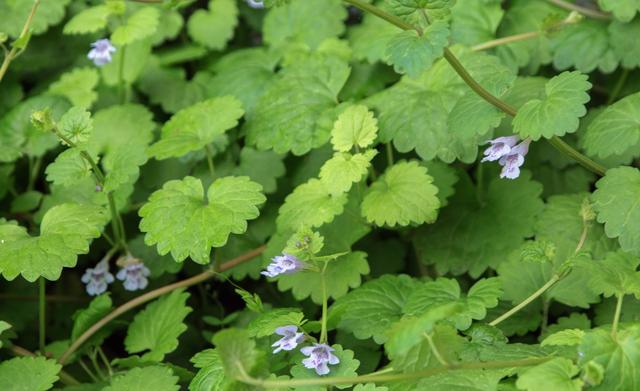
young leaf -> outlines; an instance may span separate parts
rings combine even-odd
[[[348,199],[346,194],[342,194],[332,195],[324,182],[317,179],[311,179],[306,183],[299,186],[286,198],[284,203],[280,208],[277,220],[278,229],[282,231],[292,230],[298,230],[301,226],[318,227],[329,222],[333,221],[334,217],[341,214]]]
[[[637,168],[627,167],[621,167],[608,170],[605,176],[596,183],[597,190],[593,194],[594,208],[598,214],[597,221],[605,224],[605,232],[610,239],[617,237],[623,250],[636,255],[640,255],[640,213],[640,173]]]
[[[626,97],[605,108],[589,125],[585,134],[583,142],[586,150],[590,155],[606,158],[613,155],[623,155],[631,151],[635,151],[640,143],[640,92]]]
[[[412,223],[421,224],[426,222],[430,223],[435,221],[440,202],[436,196],[438,190],[433,184],[433,178],[427,174],[427,169],[414,162],[400,162],[389,168],[368,190],[362,203],[362,215],[370,222],[380,226],[388,225],[392,227],[397,225],[406,226]]]
[[[64,34],[83,34],[92,33],[105,28],[107,25],[108,19],[112,12],[112,8],[108,5],[96,5],[98,6],[89,7],[81,11],[72,17],[65,25],[63,31]]]
[[[157,29],[160,15],[158,10],[153,7],[145,7],[140,9],[127,18],[126,22],[115,29],[110,37],[114,45],[122,46],[130,44],[148,37],[154,34]]]
[[[75,267],[77,260],[77,254],[88,254],[90,241],[100,236],[102,227],[107,221],[106,211],[101,207],[89,205],[71,204],[62,204],[52,208],[45,214],[40,227],[40,236],[30,237],[25,228],[12,223],[0,224],[0,271],[7,280],[13,280],[19,273],[28,281],[32,282],[41,276],[49,280],[57,280],[60,276],[63,267]]]
[[[334,124],[331,134],[331,141],[336,151],[343,152],[349,152],[353,147],[365,148],[371,145],[374,141],[377,135],[377,121],[367,107],[362,105],[355,105],[347,108],[338,118]]]
[[[75,106],[82,108],[90,108],[98,96],[94,90],[98,83],[99,77],[98,73],[95,69],[89,68],[78,68],[62,75],[59,80],[52,84],[49,88],[48,92],[52,94],[64,96]]]
[[[143,389],[147,389],[157,391],[177,391],[181,388],[178,384],[178,376],[174,376],[172,371],[169,367],[163,366],[147,366],[134,368],[123,374],[113,377],[109,386],[103,388],[103,391],[138,391]]]
[[[178,337],[188,328],[184,323],[185,317],[193,310],[185,304],[190,294],[180,290],[176,290],[152,303],[136,315],[133,321],[129,326],[125,342],[125,349],[131,354],[147,351],[142,357],[142,361],[154,361],[161,362],[165,355],[175,350],[178,346]]]
[[[62,367],[56,360],[50,359],[41,356],[35,357],[18,357],[3,361],[0,365],[0,389],[5,390],[14,390],[45,391],[52,388],[54,383],[59,379],[58,374]]]
[[[236,126],[244,113],[241,102],[231,96],[213,98],[193,105],[178,112],[163,126],[160,140],[151,146],[148,151],[149,155],[161,159],[182,156],[189,152],[199,150],[212,143],[217,136],[222,135],[226,131]]]
[[[542,137],[549,138],[556,136],[562,136],[576,131],[579,124],[579,118],[585,115],[587,111],[584,105],[591,99],[587,92],[591,87],[587,76],[577,71],[572,72],[565,72],[549,80],[545,87],[546,95],[545,99],[535,99],[528,102],[518,110],[517,114],[513,121],[514,130],[523,138],[530,138],[535,141]]]
[[[84,149],[90,138],[93,127],[93,123],[90,113],[84,109],[79,107],[71,107],[60,119],[58,126],[60,133],[77,147]]]
[[[325,185],[329,193],[335,196],[348,192],[351,188],[353,183],[358,183],[366,176],[372,160],[377,153],[377,150],[368,150],[362,153],[351,154],[347,152],[338,152],[329,160],[322,167],[319,175],[320,179]]]
[[[367,339],[372,337],[376,343],[381,344],[387,340],[387,331],[390,325],[399,320],[403,313],[403,308],[409,297],[419,284],[417,281],[405,275],[385,275],[377,279],[367,282],[338,300],[331,308],[332,314],[337,312],[339,319],[338,328],[351,332],[359,339]]]
[[[562,391],[579,391],[583,389],[583,381],[579,379],[573,378],[579,373],[579,369],[570,359],[558,357],[529,369],[520,374],[516,383],[518,389],[530,391],[534,391],[542,389]]]
[[[325,271],[326,288],[328,296],[336,299],[347,294],[349,288],[355,288],[361,285],[362,275],[369,274],[369,268],[366,253],[357,251],[339,257],[329,262]],[[317,304],[322,304],[322,287],[321,274],[316,272],[309,272],[304,271],[280,276],[278,280],[278,289],[282,291],[291,290],[294,297],[298,300],[302,300],[309,297]]]
[[[387,44],[386,53],[386,59],[390,64],[394,66],[395,71],[402,74],[406,74],[414,78],[418,76],[432,65],[434,61],[442,56],[444,47],[448,44],[449,29],[447,23],[438,21],[428,26],[420,36],[415,30],[402,31],[391,38]]]
[[[187,30],[192,39],[196,42],[208,48],[216,50],[223,50],[226,46],[227,42],[233,37],[233,33],[238,21],[238,10],[235,0],[209,0],[209,10],[200,9],[194,12],[189,19],[187,26]]]
[[[200,180],[189,176],[181,180],[174,180],[166,182],[161,190],[154,192],[149,198],[149,202],[138,211],[142,219],[140,226],[141,231],[146,233],[145,243],[149,245],[157,244],[159,254],[164,255],[170,252],[176,261],[180,262],[189,256],[197,263],[209,264],[211,247],[222,247],[231,233],[241,234],[247,230],[247,221],[257,218],[259,214],[257,206],[265,202],[265,198],[261,191],[261,186],[245,177],[227,177],[216,180],[207,191],[207,203],[205,203],[203,186]]]

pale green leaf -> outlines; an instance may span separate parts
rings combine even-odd
[[[249,177],[254,181],[262,185],[265,194],[276,192],[277,187],[276,183],[278,178],[280,178],[284,175],[286,170],[283,162],[282,157],[271,151],[258,151],[249,147],[244,147],[240,152],[240,163],[235,172],[236,175],[244,175]]]
[[[496,1],[458,0],[451,9],[452,14],[451,29],[451,37],[453,42],[468,45],[474,45],[493,40],[504,13],[500,3]]]
[[[32,282],[41,276],[49,280],[57,280],[60,276],[63,267],[72,267],[76,265],[78,255],[88,253],[90,240],[100,236],[102,227],[107,221],[106,211],[102,207],[74,204],[62,204],[52,208],[45,214],[40,227],[40,235],[32,238],[23,227],[10,223],[0,224],[0,270],[6,279],[11,280],[20,274],[28,281]]]
[[[7,33],[11,37],[16,38],[21,34],[24,25],[31,11],[33,5],[33,1],[26,1],[19,0],[15,1],[0,1],[0,15],[3,15],[0,19],[0,31]],[[51,26],[58,24],[65,17],[65,9],[71,0],[59,0],[57,1],[42,1],[38,7],[30,27],[32,34],[36,35],[44,33]]]
[[[62,75],[59,80],[50,86],[48,92],[52,94],[64,96],[75,106],[83,108],[90,108],[97,98],[97,94],[94,90],[98,83],[99,77],[96,69],[86,68],[78,68]]]
[[[235,0],[210,0],[208,10],[200,9],[192,14],[187,24],[187,30],[191,38],[196,42],[208,48],[216,50],[223,50],[226,46],[228,41],[233,37],[233,33],[238,21],[238,11]]]
[[[361,24],[352,26],[348,31],[348,36],[350,44],[353,50],[353,57],[359,60],[366,60],[370,63],[374,63],[385,59],[385,54],[388,42],[402,30],[398,27],[370,13],[364,13]],[[379,4],[384,5],[384,3]]]
[[[59,133],[76,146],[82,149],[84,149],[91,136],[91,133],[93,129],[93,123],[90,113],[81,107],[71,107],[60,119],[58,125]]]
[[[391,167],[369,188],[362,203],[362,214],[368,221],[380,226],[388,225],[392,227],[397,225],[406,226],[413,223],[418,224],[435,222],[440,203],[436,195],[438,190],[433,184],[433,178],[427,174],[427,169],[414,161],[409,162],[400,162]]]
[[[57,156],[55,161],[48,165],[45,171],[47,181],[51,182],[57,185],[66,186],[71,186],[91,176],[92,172],[91,166],[81,157],[80,151],[74,148],[71,148],[66,150]]]
[[[586,114],[585,104],[591,99],[586,91],[590,89],[591,85],[588,81],[588,77],[577,71],[572,72],[565,72],[549,80],[545,87],[546,96],[542,99],[533,99],[520,108],[513,121],[514,130],[523,138],[530,138],[535,141],[542,137],[549,138],[556,136],[562,136],[576,131],[579,124],[579,118]]]
[[[214,349],[207,349],[198,353],[190,360],[198,370],[198,371],[189,384],[189,391],[232,391],[233,381],[227,378],[225,374],[221,359],[218,351]]]
[[[360,148],[365,148],[370,146],[374,141],[376,137],[378,128],[377,121],[367,107],[362,105],[357,105],[349,107],[339,115],[335,123],[331,132],[331,142],[336,151],[345,152],[349,152],[353,147]]]
[[[51,389],[58,378],[58,374],[62,367],[56,360],[46,358],[41,356],[37,357],[18,357],[3,361],[0,365],[0,389],[8,391],[45,391]]]
[[[81,34],[92,33],[105,28],[107,25],[108,19],[112,14],[112,8],[107,5],[98,5],[96,6],[90,7],[83,10],[72,17],[65,25],[63,31],[64,34]]]
[[[148,151],[149,155],[161,159],[172,157],[179,157],[189,152],[199,150],[212,143],[216,137],[237,125],[244,112],[240,101],[230,95],[225,97],[213,98],[193,105],[178,112],[163,126],[160,140],[151,146]]]
[[[633,294],[640,300],[640,274],[637,270],[640,260],[639,258],[618,250],[618,252],[609,253],[605,259],[600,261],[595,261],[589,264],[591,273],[590,272],[589,287],[599,294],[603,294],[605,297],[616,296],[623,296],[627,294]]]
[[[138,211],[142,219],[140,226],[141,231],[146,233],[145,243],[149,245],[157,244],[158,251],[162,256],[170,252],[176,261],[180,262],[189,256],[196,262],[203,264],[209,263],[211,248],[225,245],[230,233],[241,234],[247,230],[247,221],[257,218],[259,214],[258,205],[264,203],[265,198],[261,191],[261,186],[245,177],[226,177],[216,180],[207,191],[207,201],[205,201],[203,185],[199,179],[187,176],[182,180],[174,180],[166,182],[161,190],[154,192],[149,198],[149,202]]]
[[[619,60],[612,50],[610,43],[610,37],[607,29],[608,24],[603,21],[586,18],[578,23],[572,24],[564,26],[556,33],[552,36],[551,47],[553,50],[553,63],[556,69],[564,70],[573,67],[582,72],[587,73],[591,72],[597,68],[604,72],[609,73],[613,71],[617,68]]]
[[[104,182],[103,190],[108,192],[117,190],[122,186],[128,184],[133,184],[137,181],[139,174],[139,167],[147,162],[147,158],[144,145],[134,144],[130,144],[114,150],[105,157],[103,164],[106,170],[106,176]]]
[[[153,131],[155,127],[153,120],[153,114],[144,106],[137,104],[128,104],[124,105],[115,105],[96,112],[93,118],[93,127],[94,127],[88,149],[95,154],[107,154],[116,153],[119,149],[133,144],[143,146],[149,145],[153,138]]]
[[[536,391],[541,389],[559,391],[579,391],[583,389],[583,380],[573,378],[579,373],[579,369],[570,359],[558,357],[529,369],[520,374],[516,383],[518,389],[530,391]]]
[[[111,62],[101,67],[102,82],[109,86],[117,86],[121,81],[131,84],[145,77],[148,70],[147,66],[151,61],[151,44],[149,39],[139,40],[127,45],[126,49],[121,48],[114,53]],[[168,88],[162,84],[161,88]]]
[[[624,23],[617,21],[615,21],[609,25],[610,41],[616,57],[620,58],[621,63],[624,68],[634,68],[640,66],[640,41],[635,39],[629,39],[629,37],[634,37],[640,35],[640,19],[635,19],[628,23]]]
[[[421,36],[414,30],[409,30],[398,33],[391,38],[387,44],[386,53],[386,61],[394,66],[395,71],[402,74],[406,74],[412,77],[417,77],[424,71],[430,68],[434,61],[442,56],[444,47],[448,44],[449,29],[447,23],[443,22],[435,22],[427,27]]]
[[[173,371],[169,367],[161,366],[147,366],[134,368],[120,375],[115,376],[111,381],[110,385],[102,389],[102,391],[138,391],[146,389],[157,391],[178,391],[180,388],[178,384],[178,377],[173,375]]]
[[[389,7],[394,14],[398,15],[415,24],[427,24],[439,20],[445,20],[449,18],[451,13],[451,7],[455,4],[455,0],[389,0]]]
[[[552,345],[558,346],[559,345],[563,346],[564,345],[568,346],[579,345],[581,341],[585,334],[585,331],[578,329],[565,329],[552,334],[547,337],[541,342],[541,346]]]
[[[441,162],[433,160],[435,161],[425,162],[423,163],[427,168],[429,175],[433,177],[435,186],[438,188],[437,196],[441,203],[441,207],[445,207],[448,203],[448,198],[452,196],[455,192],[454,187],[458,180],[458,174],[455,168]]]
[[[299,327],[303,324],[304,314],[293,308],[276,308],[260,314],[247,325],[247,330],[251,336],[257,338],[269,336],[274,334],[276,328],[288,325],[294,325]]]
[[[121,46],[130,44],[148,37],[154,34],[157,29],[160,15],[158,10],[153,7],[145,7],[140,9],[127,18],[126,22],[115,29],[111,36],[112,44]]]
[[[629,22],[633,19],[637,12],[640,12],[640,0],[598,0],[598,4],[604,12],[605,11],[612,12],[616,19],[620,20],[624,22]]]
[[[319,175],[320,179],[324,184],[327,190],[331,195],[336,196],[348,192],[351,188],[353,183],[357,183],[366,177],[372,159],[377,154],[377,150],[368,150],[362,153],[351,154],[347,152],[336,152],[332,158],[326,162],[322,167]]]
[[[249,337],[248,331],[240,329],[230,328],[219,332],[214,336],[212,341],[216,347],[227,375],[233,378],[243,373],[239,369],[240,365],[243,369],[244,373],[250,373],[261,353],[256,350],[255,342]]]
[[[141,360],[162,362],[165,355],[175,350],[178,346],[178,338],[187,328],[184,319],[193,310],[185,304],[190,294],[180,290],[176,290],[150,304],[143,310],[136,315],[133,321],[129,326],[124,343],[126,349],[130,354],[144,352]]]

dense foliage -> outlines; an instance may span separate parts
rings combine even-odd
[[[0,390],[208,391],[353,389],[359,391],[464,390],[637,390],[640,386],[640,174],[640,2],[631,0],[263,0],[0,0],[0,42],[4,51],[0,87]]]

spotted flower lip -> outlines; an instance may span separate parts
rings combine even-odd
[[[108,259],[103,259],[93,268],[87,268],[81,279],[81,281],[86,284],[86,290],[89,295],[94,296],[100,295],[106,291],[109,284],[114,281],[114,276],[109,271]]]
[[[520,168],[524,163],[526,154],[528,153],[529,147],[531,141],[530,139],[526,139],[516,146],[512,148],[509,154],[503,157],[499,160],[499,164],[503,167],[499,178],[515,179],[519,177],[520,173]]]
[[[304,266],[303,262],[293,255],[287,254],[282,255],[273,257],[271,263],[267,266],[266,271],[262,271],[261,274],[271,278],[276,277],[283,274],[290,274],[302,270]]]
[[[87,56],[89,59],[93,61],[96,66],[102,66],[112,61],[112,55],[116,50],[109,39],[99,39],[91,44],[92,49],[89,52]]]
[[[117,279],[123,281],[124,288],[129,291],[141,290],[146,288],[148,284],[148,280],[147,278],[150,274],[149,269],[141,262],[133,262],[124,265],[118,272],[116,276]]]
[[[517,143],[519,139],[518,136],[514,136],[500,137],[488,141],[491,145],[484,152],[485,157],[480,162],[491,161],[495,161],[509,154],[511,150]]]
[[[305,347],[300,350],[302,354],[309,357],[301,361],[306,368],[315,370],[318,375],[322,376],[328,374],[330,371],[328,365],[336,365],[340,363],[339,358],[332,353],[336,350],[325,344],[319,344],[317,343],[312,346]]]
[[[289,325],[276,328],[275,334],[282,336],[282,338],[271,345],[274,347],[273,353],[275,354],[283,350],[290,351],[296,348],[298,344],[304,340],[304,333],[298,331],[298,327],[294,325]]]

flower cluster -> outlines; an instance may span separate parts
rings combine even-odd
[[[121,268],[116,275],[117,280],[123,281],[124,288],[129,291],[141,290],[146,288],[148,284],[147,278],[150,274],[149,269],[139,260],[129,255],[116,262]],[[94,268],[88,268],[80,280],[86,284],[86,290],[88,294],[93,296],[103,294],[107,289],[108,285],[115,281],[114,277],[109,271],[108,257],[98,263]]]
[[[89,52],[87,56],[89,59],[93,61],[96,66],[102,66],[112,61],[112,54],[117,50],[111,43],[109,39],[99,39],[91,44],[92,49]]]
[[[286,254],[281,255],[273,257],[270,264],[267,266],[266,271],[262,271],[261,274],[271,278],[284,274],[289,274],[294,273],[304,268],[304,264],[296,257],[292,255]]]
[[[481,162],[490,161],[497,161],[503,168],[499,178],[516,179],[520,174],[520,168],[524,163],[525,157],[528,151],[531,140],[526,139],[518,143],[519,139],[518,136],[510,136],[506,137],[499,137],[488,142],[492,145],[483,152],[485,156]]]

